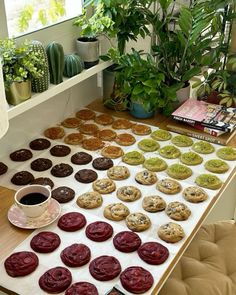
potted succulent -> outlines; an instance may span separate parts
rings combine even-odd
[[[175,95],[176,89],[169,87],[165,83],[166,76],[160,71],[158,69],[153,58],[150,54],[145,54],[141,51],[137,51],[133,49],[131,53],[121,55],[114,48],[109,51],[110,56],[116,63],[116,68],[115,75],[117,87],[118,97],[122,97],[124,102],[129,109],[132,115],[137,118],[147,118],[153,116],[155,112],[158,108],[167,111],[169,106],[169,103],[175,100]]]
[[[39,78],[44,74],[42,69],[43,65],[43,61],[39,57],[39,53],[33,50],[32,44],[25,40],[21,45],[17,46],[15,40],[11,39],[0,40],[0,54],[2,58],[2,67],[7,101],[11,104],[14,105],[18,104],[27,99],[31,97],[31,78]]]
[[[74,25],[80,27],[81,31],[80,32],[80,37],[76,41],[76,46],[78,55],[83,59],[84,64],[85,68],[89,68],[99,63],[99,41],[97,37],[102,34],[108,30],[113,26],[113,22],[110,17],[104,15],[104,7],[102,3],[96,6],[94,13],[91,17],[89,14],[89,9],[85,7],[83,10],[83,14],[78,17],[74,22]]]

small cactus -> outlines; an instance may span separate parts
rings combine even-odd
[[[58,84],[62,82],[63,82],[64,61],[64,52],[63,48],[61,44],[54,42],[52,42],[47,45],[46,50],[47,55],[49,64],[50,80],[51,83],[54,84]]]
[[[79,55],[73,54],[69,54],[71,55],[65,55],[65,63],[64,72],[64,76],[69,77],[75,76],[76,75],[80,73],[81,73],[84,68],[84,65],[82,60]]]

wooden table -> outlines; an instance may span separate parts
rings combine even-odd
[[[15,227],[9,223],[7,217],[7,213],[10,207],[13,203],[14,191],[0,186],[0,258],[1,260],[12,252],[14,248],[33,232],[29,230],[20,229]],[[196,225],[191,235],[187,238],[180,251],[174,260],[166,271],[162,281],[158,283],[155,290],[158,290],[162,284],[164,279],[168,277],[176,262],[177,262],[196,233],[213,206],[216,202],[218,198],[220,198],[224,190],[227,185],[231,180],[236,171],[235,167],[231,174],[218,193],[212,200],[207,209],[199,221]],[[99,98],[87,106],[94,110],[101,112],[109,112],[109,114],[119,117],[135,120],[128,112],[118,112],[111,110],[109,110],[103,106]],[[160,114],[157,114],[154,118],[142,120],[145,123],[159,127],[165,129],[167,125],[171,120]],[[230,145],[236,147],[236,136],[231,140]],[[153,295],[157,295],[154,290]]]

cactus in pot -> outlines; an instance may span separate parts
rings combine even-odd
[[[84,68],[84,64],[80,56],[75,54],[68,54],[70,55],[65,55],[65,62],[64,73],[63,73],[65,77],[71,77],[76,75],[80,73],[81,73]]]
[[[50,80],[51,83],[54,84],[58,84],[62,82],[63,82],[64,61],[64,52],[63,48],[61,44],[54,42],[52,42],[47,45],[46,50],[47,55],[49,64]]]
[[[37,93],[46,91],[49,87],[49,69],[48,60],[47,56],[46,51],[42,43],[38,41],[35,40],[31,42],[32,46],[32,51],[36,52],[38,55],[38,57],[42,62],[40,67],[44,74],[41,77],[37,78],[32,78],[32,91]]]

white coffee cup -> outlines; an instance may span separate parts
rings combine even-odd
[[[51,199],[51,189],[49,186],[37,185],[30,185],[20,188],[15,194],[15,203],[24,213],[27,217],[38,217],[42,215],[47,210],[49,203]]]

